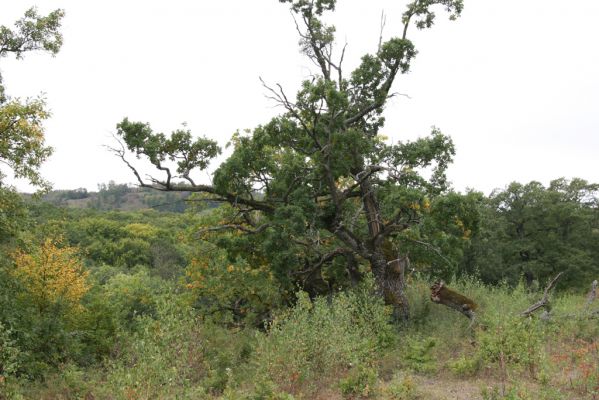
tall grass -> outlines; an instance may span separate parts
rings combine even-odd
[[[599,323],[584,314],[585,297],[567,294],[552,297],[551,319],[544,320],[535,315],[529,318],[520,317],[521,312],[541,297],[542,292],[530,292],[521,285],[514,288],[504,286],[488,287],[473,279],[462,279],[448,283],[450,287],[473,299],[479,305],[474,326],[461,314],[430,301],[430,282],[414,278],[407,289],[413,318],[407,323],[393,324],[390,310],[374,292],[372,279],[368,280],[358,288],[326,298],[310,299],[306,293],[299,292],[294,306],[276,316],[264,331],[230,329],[214,323],[188,306],[181,295],[170,293],[157,299],[155,314],[136,317],[134,332],[123,332],[111,356],[101,369],[84,370],[72,365],[63,366],[61,373],[47,377],[46,383],[26,390],[15,390],[15,380],[11,384],[13,398],[62,399],[92,398],[97,399],[223,399],[363,398],[398,399],[435,398],[427,392],[427,385],[436,385],[437,380],[454,382],[458,385],[471,385],[475,381],[487,382],[477,398],[509,399],[593,399],[599,393]]]

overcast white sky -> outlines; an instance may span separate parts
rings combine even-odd
[[[213,137],[224,145],[235,130],[255,127],[281,112],[266,96],[258,77],[281,84],[293,96],[300,82],[316,69],[299,54],[295,29],[287,7],[274,0],[165,1],[143,0],[36,0],[41,13],[62,7],[66,12],[63,29],[65,45],[55,59],[45,55],[27,55],[24,60],[2,59],[0,65],[8,95],[26,97],[44,92],[53,115],[47,124],[47,141],[56,151],[41,171],[59,189],[84,187],[96,191],[98,182],[134,182],[132,174],[102,146],[112,143],[111,134],[122,117],[151,123],[154,129],[169,132],[185,121],[195,134]],[[458,153],[448,174],[456,189],[474,188],[487,193],[512,181],[538,180],[545,184],[556,177],[579,177],[599,183],[599,0],[466,0],[463,16],[455,22],[448,22],[440,12],[436,28],[411,34],[419,52],[410,74],[402,76],[393,89],[411,96],[395,98],[386,110],[387,124],[383,133],[395,141],[426,135],[433,124],[454,139]],[[337,40],[349,43],[345,71],[354,68],[362,54],[376,50],[381,10],[387,14],[385,36],[400,35],[400,17],[407,1],[389,0],[340,0],[331,21],[337,25]],[[35,0],[5,0],[0,3],[0,25],[11,26]],[[26,191],[27,186],[18,182],[17,187]]]

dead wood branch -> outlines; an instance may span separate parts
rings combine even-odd
[[[537,310],[544,307],[547,311],[550,311],[548,305],[549,307],[549,295],[551,290],[552,290],[560,276],[564,273],[560,272],[553,278],[545,289],[544,294],[541,300],[532,305],[526,310],[521,313],[521,315],[527,317],[531,315]]]

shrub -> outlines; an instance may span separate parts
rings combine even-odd
[[[275,318],[269,327],[267,334],[260,337],[253,362],[262,373],[271,377],[276,382],[286,383],[288,391],[311,390],[320,382],[333,380],[353,365],[367,364],[391,344],[394,336],[390,318],[390,311],[377,296],[372,295],[372,280],[370,279],[356,290],[335,295],[332,299],[320,298],[310,300],[306,293],[300,291],[296,305],[286,313]]]
[[[357,396],[367,398],[376,394],[377,390],[378,373],[374,368],[364,365],[358,365],[350,370],[349,374],[339,382],[339,387],[343,396],[346,397],[353,398]]]
[[[384,390],[385,398],[391,400],[416,400],[422,398],[417,389],[416,385],[412,376],[410,375],[398,375],[394,377],[394,378]]]
[[[540,364],[542,358],[544,334],[542,321],[528,318],[526,319],[519,316],[504,316],[504,317],[490,321],[485,329],[480,329],[477,335],[479,345],[478,349],[479,353],[483,360],[490,362],[500,362],[505,364],[505,366],[522,366],[527,368],[533,377],[534,376]]]
[[[433,349],[436,345],[435,339],[430,337],[425,339],[409,338],[406,343],[402,359],[407,367],[416,372],[427,373],[435,372],[437,370],[437,366],[435,362],[435,359],[432,354]]]
[[[452,373],[458,377],[467,377],[475,375],[479,371],[481,364],[481,359],[477,354],[469,356],[462,356],[455,360],[448,363],[448,367],[452,372]]]
[[[183,299],[173,294],[167,294],[156,299],[156,314],[154,318],[147,316],[137,316],[135,322],[137,329],[132,333],[124,332],[121,352],[109,366],[106,389],[111,393],[128,393],[135,398],[205,398],[211,393],[220,395],[232,382],[234,372],[244,364],[249,356],[247,335],[243,332],[232,332],[208,322],[199,320]]]
[[[16,372],[19,367],[19,358],[21,352],[12,336],[12,331],[0,322],[0,380],[2,381]],[[0,387],[2,386],[0,381]]]

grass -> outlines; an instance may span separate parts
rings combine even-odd
[[[0,384],[0,399],[301,399],[469,399],[493,400],[500,399],[599,399],[599,322],[583,316],[585,297],[571,294],[559,295],[552,299],[553,317],[547,322],[536,317],[524,318],[518,314],[540,297],[540,293],[529,293],[522,287],[487,287],[473,279],[454,282],[449,285],[479,303],[476,323],[472,328],[462,315],[430,301],[427,281],[416,279],[410,283],[408,292],[413,318],[402,326],[390,323],[390,310],[373,294],[371,281],[351,292],[338,294],[331,299],[311,299],[300,291],[296,306],[275,317],[266,331],[225,328],[199,316],[180,299],[166,296],[158,303],[156,317],[138,317],[136,332],[123,334],[111,357],[100,367],[85,370],[73,365],[64,365],[61,371],[36,384],[8,377]]]

